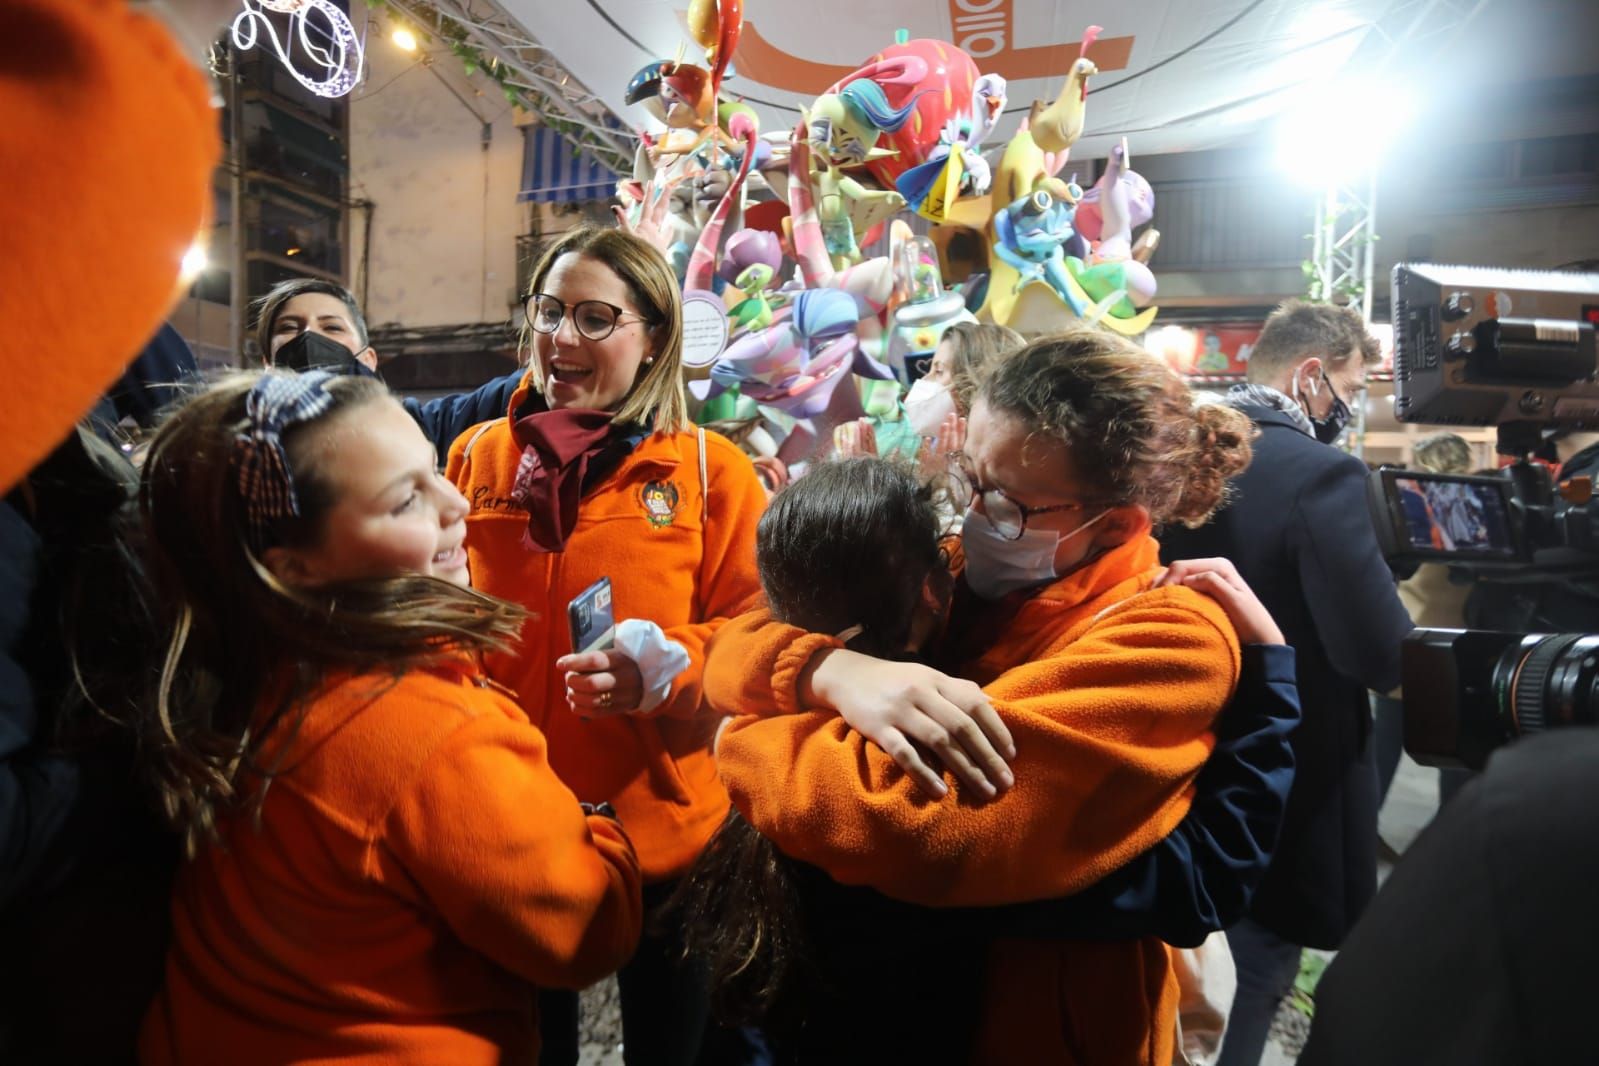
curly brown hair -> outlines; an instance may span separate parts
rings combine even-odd
[[[1076,467],[1106,501],[1144,506],[1158,526],[1175,521],[1190,527],[1202,525],[1225,500],[1228,479],[1249,465],[1253,428],[1247,417],[1228,406],[1196,405],[1190,388],[1164,364],[1128,340],[1092,327],[1081,327],[1031,343],[1002,362],[983,384],[976,398],[1024,423],[1035,434],[1055,438],[1069,447]]]

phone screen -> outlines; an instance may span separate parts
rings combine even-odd
[[[577,653],[608,649],[615,644],[615,624],[612,586],[609,577],[602,577],[572,600],[567,608],[572,650]]]

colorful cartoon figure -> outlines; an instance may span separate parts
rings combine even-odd
[[[897,278],[907,297],[895,310],[884,360],[907,385],[923,375],[945,331],[957,322],[975,322],[960,293],[944,290],[936,246],[928,237],[909,237],[905,226],[906,236],[895,244],[894,257]],[[895,222],[896,231],[903,224]]]
[[[1081,315],[1088,309],[1077,298],[1068,278],[1066,259],[1062,246],[1071,236],[1075,203],[1081,196],[1081,188],[1051,179],[1045,179],[1048,185],[1014,201],[1001,210],[994,218],[995,237],[994,254],[1017,272],[1013,292],[1018,293],[1034,281],[1045,281],[1076,314]]]
[[[1090,270],[1101,270],[1102,276],[1115,278],[1115,286],[1125,289],[1130,308],[1143,308],[1153,301],[1157,288],[1155,278],[1147,266],[1134,256],[1132,227],[1149,221],[1153,217],[1154,197],[1148,182],[1129,168],[1130,159],[1127,143],[1124,138],[1111,152],[1105,172],[1095,187],[1096,218],[1098,233],[1090,236],[1091,240],[1098,238],[1090,259]]]
[[[867,77],[850,82],[837,92],[822,95],[811,105],[808,122],[813,148],[837,166],[846,167],[860,166],[889,153],[876,146],[882,132],[894,132],[903,127],[912,113],[914,102],[898,108],[890,107],[883,87]]]
[[[775,234],[763,230],[747,229],[735,233],[728,239],[725,250],[718,267],[718,273],[726,281],[737,284],[736,278],[749,268],[756,265],[762,265],[769,268],[774,278],[781,269],[783,260],[782,243]]]
[[[1074,63],[1056,101],[1047,106],[1040,101],[1035,101],[1029,113],[1029,128],[1038,147],[1046,153],[1066,152],[1081,136],[1085,124],[1087,87],[1088,78],[1098,73],[1098,68],[1087,56],[1087,51],[1103,30],[1098,26],[1088,26],[1082,37],[1079,57]]]
[[[856,179],[845,174],[842,168],[861,165],[878,156],[877,141],[880,132],[899,130],[909,118],[913,105],[891,109],[881,86],[865,78],[846,84],[840,92],[822,95],[803,117],[811,149],[811,181],[824,244],[836,270],[861,261],[862,255],[856,239],[857,220],[864,215],[885,217],[904,207],[905,199],[897,190],[869,190]]]
[[[861,314],[854,298],[838,289],[804,290],[795,298],[789,317],[763,330],[752,332],[734,341],[711,368],[709,380],[689,382],[690,393],[698,400],[709,401],[732,387],[761,405],[799,419],[815,418],[828,408],[837,387],[852,372],[871,379],[890,380],[894,374],[866,352],[855,333]]]
[[[970,110],[981,74],[972,58],[950,42],[930,39],[917,39],[891,46],[873,55],[857,70],[826,90],[833,94],[857,79],[868,78],[885,89],[891,107],[911,107],[911,117],[895,130],[883,132],[882,153],[865,163],[868,171],[883,189],[895,188],[900,174],[929,160],[952,118],[969,117],[978,122],[979,116]]]
[[[717,123],[717,96],[742,32],[742,0],[694,0],[689,11],[688,23],[691,34],[705,50],[708,68],[679,60],[661,61],[647,65],[631,79],[626,96],[629,103],[639,103],[668,127],[667,132],[652,144],[652,155],[658,164],[695,151],[709,141],[737,144]]]
[[[733,305],[729,312],[730,324],[734,332],[766,329],[771,324],[773,312],[772,300],[765,291],[776,276],[772,268],[761,262],[747,268],[739,274],[733,283],[735,289],[748,295]]]
[[[987,195],[991,184],[991,171],[981,152],[981,146],[1000,118],[1006,101],[1006,81],[998,75],[985,75],[977,79],[968,110],[952,116],[946,123],[926,162],[908,169],[898,177],[895,185],[913,209],[934,222],[944,222],[950,204],[959,197]]]
[[[981,317],[1026,331],[1046,331],[1064,326],[1071,315],[1131,336],[1147,329],[1157,308],[1140,306],[1154,297],[1154,278],[1138,257],[1096,260],[1075,233],[1082,194],[1072,183],[1070,197],[1050,190],[1068,185],[1053,177],[1064,164],[1069,143],[1081,130],[1081,106],[1086,98],[1086,77],[1093,72],[1085,54],[1074,67],[1075,96],[1063,92],[1060,111],[1039,110],[1035,117],[1051,127],[1038,139],[1026,119],[1007,146],[994,176],[995,200],[1004,205],[991,217],[989,235],[994,254]],[[1098,207],[1111,254],[1132,244],[1130,236],[1137,182],[1127,179],[1125,146],[1101,183]],[[1045,281],[1052,296],[1042,297],[1035,281]],[[1084,52],[1098,30],[1091,27],[1085,35]],[[1069,214],[1061,204],[1068,199],[1074,207]],[[1070,252],[1088,252],[1089,261]],[[1062,148],[1046,152],[1044,143]]]
[[[772,287],[779,283],[783,256],[780,240],[773,233],[759,230],[743,230],[730,237],[718,267],[718,276],[730,285],[723,295],[730,305],[729,315],[734,332],[765,329],[772,323],[774,310],[786,305],[788,294]]]

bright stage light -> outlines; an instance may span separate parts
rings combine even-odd
[[[1302,90],[1302,99],[1278,122],[1278,162],[1291,176],[1310,184],[1320,185],[1353,179],[1373,170],[1408,124],[1414,111],[1414,99],[1402,85],[1362,83],[1330,83]]]

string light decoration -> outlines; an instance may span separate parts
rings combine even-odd
[[[243,52],[255,46],[263,26],[281,62],[294,78],[309,91],[321,97],[334,98],[348,94],[360,80],[364,59],[361,42],[349,18],[329,0],[244,0],[244,7],[232,23],[231,34],[234,45]],[[308,76],[296,67],[289,54],[293,38],[286,42],[279,39],[276,26],[268,15],[268,11],[291,16],[291,33],[297,35],[301,50],[326,73],[319,79]],[[328,29],[313,28],[310,20],[313,13],[319,14],[328,22]],[[313,32],[328,42],[326,46],[312,39]]]

